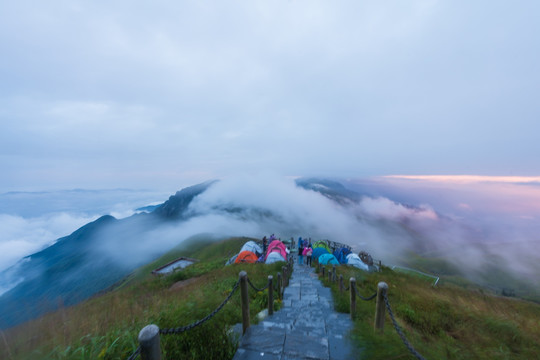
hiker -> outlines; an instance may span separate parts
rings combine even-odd
[[[308,246],[306,247],[313,248],[312,245],[311,238],[309,238]]]
[[[299,265],[303,265],[303,250],[304,250],[303,246],[303,242],[299,241],[298,254],[298,263]]]
[[[265,235],[262,240],[263,248],[263,254],[266,254],[268,243],[268,241]]]
[[[305,246],[303,250],[303,256],[307,257],[306,258],[306,265],[311,265],[311,258],[313,251],[309,246]]]

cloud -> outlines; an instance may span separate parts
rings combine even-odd
[[[0,48],[4,54],[0,68],[0,166],[3,170],[0,187],[7,190],[43,187],[117,187],[180,186],[253,168],[266,168],[284,175],[362,176],[366,174],[413,173],[538,173],[536,157],[540,146],[535,138],[539,108],[533,96],[538,92],[538,74],[534,71],[540,51],[533,45],[539,24],[532,16],[539,5],[444,2],[433,0],[384,3],[308,1],[278,1],[266,4],[236,2],[205,4],[166,1],[153,6],[125,1],[64,4],[60,2],[30,5],[25,1],[0,4]]]
[[[13,265],[23,257],[41,250],[51,245],[59,238],[69,234],[85,224],[96,219],[96,217],[80,216],[76,216],[65,213],[61,213],[35,218],[26,218],[4,214],[0,214],[0,228],[2,228],[0,235],[0,272]]]

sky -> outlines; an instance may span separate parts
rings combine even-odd
[[[197,182],[243,172],[271,171],[285,176],[310,175],[351,177],[383,175],[442,175],[539,176],[540,102],[536,101],[540,88],[539,1],[295,1],[157,1],[150,3],[139,1],[2,1],[0,5],[0,192],[74,189],[144,188],[174,191]]]

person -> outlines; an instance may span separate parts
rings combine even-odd
[[[309,238],[308,247],[311,248],[312,248],[312,245],[311,238]]]
[[[298,254],[298,263],[299,265],[303,265],[303,250],[304,250],[303,246],[303,242],[299,241]]]
[[[307,249],[306,254],[306,262],[308,266],[311,266],[312,262],[312,256],[313,250],[311,246],[310,246],[305,249]]]
[[[266,254],[268,243],[267,237],[265,235],[262,240],[263,248],[263,254]]]

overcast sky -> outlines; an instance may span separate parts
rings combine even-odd
[[[160,187],[174,191],[198,181],[262,169],[285,175],[359,176],[404,174],[540,175],[540,40],[540,2],[536,1],[235,1],[0,1],[0,192],[60,188]]]

